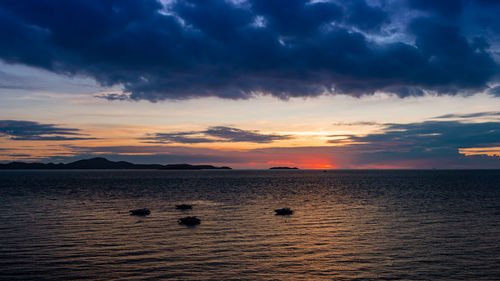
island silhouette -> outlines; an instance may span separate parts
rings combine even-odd
[[[56,163],[36,163],[16,162],[12,162],[5,164],[0,164],[0,168],[5,170],[9,169],[13,170],[26,169],[100,169],[145,169],[168,170],[193,170],[216,169],[232,169],[229,167],[218,167],[210,165],[201,165],[179,164],[169,164],[165,165],[159,164],[136,164],[124,161],[114,162],[102,157],[95,157],[97,158],[85,159],[65,164],[63,163],[54,164]]]

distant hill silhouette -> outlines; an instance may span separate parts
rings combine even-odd
[[[9,169],[17,170],[20,169],[65,169],[146,169],[169,170],[191,170],[214,169],[232,169],[229,167],[217,167],[210,165],[201,165],[179,164],[170,164],[166,165],[156,164],[134,164],[129,162],[121,161],[117,162],[111,161],[101,157],[96,157],[96,158],[80,160],[66,164],[61,163],[57,164],[51,163],[36,163],[14,162],[4,164],[0,164],[0,169],[4,170]]]
[[[270,167],[272,168],[268,168],[271,169],[299,169],[296,167]]]

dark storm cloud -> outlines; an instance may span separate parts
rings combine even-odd
[[[288,135],[264,134],[257,131],[247,130],[224,126],[214,126],[202,131],[179,132],[171,133],[156,133],[142,139],[154,143],[180,143],[187,144],[202,143],[225,142],[240,142],[263,143],[270,143],[277,140],[282,140],[291,139],[292,137]]]
[[[259,93],[269,94],[283,99],[300,96],[315,96],[326,93],[341,93],[357,96],[382,91],[394,93],[402,97],[425,94],[428,90],[441,95],[484,90],[499,72],[498,64],[494,61],[489,40],[500,33],[500,18],[495,15],[500,6],[491,1],[368,1],[363,0],[349,1],[260,0],[232,1],[217,0],[201,1],[197,0],[171,1],[165,7],[155,0],[3,0],[0,5],[0,59],[10,63],[19,63],[37,67],[65,75],[80,75],[92,77],[105,86],[120,85],[129,95],[122,96],[118,94],[102,96],[110,100],[137,100],[144,99],[152,101],[212,96],[235,99],[248,98]],[[409,23],[392,20],[401,14],[408,15]],[[407,38],[401,42],[390,38]]]
[[[435,13],[438,15],[449,17],[455,17],[459,15],[462,11],[463,7],[463,2],[465,1],[459,0],[441,0],[437,1],[429,0],[408,0],[409,6],[416,9],[430,12]]]
[[[81,137],[80,129],[59,127],[54,124],[46,124],[30,121],[8,120],[0,120],[0,136],[6,136],[13,140],[47,141],[65,141],[69,140],[94,139],[94,138]]]
[[[317,28],[325,24],[341,20],[343,15],[343,8],[334,3],[326,2],[310,3],[309,1],[297,0],[290,0],[285,3],[280,0],[253,0],[248,2],[254,14],[263,16],[271,31],[286,36],[307,36],[317,31]]]
[[[347,23],[352,25],[362,30],[367,31],[378,31],[385,24],[390,23],[390,18],[388,14],[380,8],[376,7],[370,6],[364,1],[347,1],[348,15],[346,19]]]

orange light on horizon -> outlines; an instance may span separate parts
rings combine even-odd
[[[306,155],[308,156],[299,156],[298,159],[294,159],[290,161],[285,160],[281,161],[267,161],[266,164],[276,166],[286,166],[297,167],[303,169],[336,169],[339,167],[333,163],[331,163],[331,159],[327,159],[324,157],[312,156]]]
[[[337,169],[338,167],[334,165],[329,164],[315,163],[317,164],[313,164],[306,167],[308,169]]]

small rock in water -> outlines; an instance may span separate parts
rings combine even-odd
[[[131,215],[144,216],[149,215],[151,213],[149,209],[145,208],[141,209],[130,210]]]
[[[194,216],[189,216],[191,217],[185,217],[178,220],[179,224],[180,224],[189,225],[187,226],[197,225],[201,223],[201,220]]]
[[[276,215],[289,215],[293,214],[293,210],[292,210],[289,208],[284,208],[280,209],[275,209]]]

